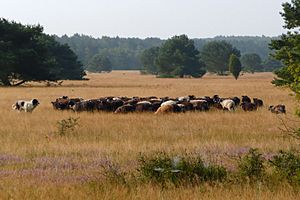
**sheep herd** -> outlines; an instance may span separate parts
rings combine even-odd
[[[165,113],[177,113],[193,111],[225,110],[233,112],[238,109],[242,109],[244,111],[255,111],[264,106],[263,100],[256,98],[251,99],[247,96],[237,97],[223,98],[216,95],[212,97],[207,96],[203,97],[197,97],[193,95],[184,96],[176,98],[164,97],[157,97],[153,96],[147,97],[115,97],[111,96],[94,99],[85,100],[81,98],[70,98],[66,96],[61,97],[52,102],[53,108],[57,110],[72,110],[76,112],[91,111],[89,112],[98,111],[103,111],[117,113],[146,112],[152,112],[156,114]],[[270,111],[277,114],[286,112],[284,105],[281,104],[269,106]]]

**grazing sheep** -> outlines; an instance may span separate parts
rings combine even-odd
[[[222,107],[221,103],[214,103],[212,106],[212,108],[219,110],[223,110],[223,105]]]
[[[176,104],[182,108],[182,110],[186,111],[190,111],[194,110],[194,107],[192,103],[190,102],[183,102],[179,104]]]
[[[126,104],[128,105],[123,105],[117,108],[117,109],[113,112],[117,114],[120,113],[124,113],[122,114],[133,112],[135,111],[135,107],[132,105]]]
[[[68,96],[65,96],[58,98],[53,102],[51,102],[54,109],[59,110],[67,110],[71,108],[71,107],[75,105],[75,103],[79,102],[83,100],[82,98],[69,98]]]
[[[258,107],[262,107],[263,105],[263,101],[262,100],[257,98],[253,98],[253,103]]]
[[[142,112],[153,111],[153,107],[151,103],[148,101],[143,101],[139,102],[136,104],[135,111],[140,112]]]
[[[183,110],[176,104],[168,104],[163,106],[162,106],[158,108],[158,110],[154,113],[157,114],[162,114],[176,112],[180,112]]]
[[[94,99],[92,100],[85,100],[78,102],[75,103],[73,107],[72,107],[75,112],[88,111],[94,111],[96,108],[96,101],[98,100],[94,100]]]
[[[286,113],[285,106],[285,105],[280,104],[275,106],[271,105],[269,108],[269,109],[272,113],[279,114],[283,113],[284,115]]]
[[[158,110],[158,109],[161,105],[161,102],[153,102],[152,105],[152,109],[154,112]]]
[[[242,103],[251,103],[251,99],[247,96],[242,96]]]
[[[114,111],[121,106],[125,104],[124,103],[122,100],[112,100],[107,102],[109,102],[110,103],[110,107],[111,111]]]
[[[194,110],[205,111],[209,110],[208,102],[205,100],[191,100],[190,103],[193,104],[193,108]]]
[[[176,104],[176,101],[170,100],[166,101],[161,104],[161,107],[167,105],[172,105]]]
[[[208,96],[204,96],[206,97],[200,98],[201,100],[205,100],[208,104],[209,107],[213,106],[214,102],[213,99]]]
[[[242,109],[245,111],[253,111],[257,110],[257,108],[256,104],[252,103],[244,102],[241,104]]]
[[[12,106],[13,109],[16,110],[20,111],[31,112],[39,105],[39,101],[37,99],[33,99],[29,101],[19,100],[14,104]]]
[[[234,101],[236,108],[240,103],[240,99],[237,97],[231,97],[233,98],[229,98]]]
[[[234,111],[235,109],[235,104],[233,100],[229,99],[226,99],[220,102],[220,104],[221,104],[223,109],[226,109],[230,111]]]
[[[214,95],[212,99],[214,103],[220,103],[222,101],[220,97],[218,95]]]

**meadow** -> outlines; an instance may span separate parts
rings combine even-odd
[[[288,89],[274,87],[270,82],[275,76],[271,73],[244,74],[237,80],[230,76],[222,76],[206,75],[200,79],[187,78],[183,79],[162,79],[149,75],[141,75],[136,71],[114,71],[110,73],[88,74],[88,81],[64,81],[61,86],[47,87],[42,84],[31,83],[21,87],[0,87],[0,106],[1,110],[0,121],[0,199],[156,199],[296,199],[300,197],[299,192],[292,187],[284,183],[274,188],[233,185],[201,185],[185,187],[172,187],[162,190],[159,186],[149,183],[122,185],[108,180],[104,171],[106,167],[120,166],[120,171],[129,171],[134,173],[137,163],[137,159],[140,154],[149,154],[162,151],[174,154],[190,153],[201,155],[204,159],[231,166],[228,156],[242,153],[251,147],[257,148],[267,156],[275,153],[279,150],[286,150],[299,147],[299,141],[285,135],[279,128],[283,128],[282,120],[293,126],[298,123],[294,113],[298,102]],[[81,97],[85,99],[107,96],[140,96],[177,97],[191,94],[198,96],[212,96],[216,94],[222,97],[226,97],[246,95],[263,99],[266,106],[255,112],[245,112],[239,109],[235,112],[214,111],[161,115],[150,113],[118,114],[97,112],[93,113],[76,113],[69,111],[57,111],[52,108],[51,101],[64,95],[71,97]],[[33,113],[19,113],[11,109],[11,105],[18,99],[31,99],[36,98],[41,102]],[[58,136],[58,122],[69,117],[78,118],[79,127],[63,136]],[[287,115],[277,115],[268,111],[268,105],[286,104]]]

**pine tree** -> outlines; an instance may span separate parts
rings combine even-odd
[[[231,55],[229,59],[229,70],[235,78],[237,80],[241,71],[241,63],[239,59],[236,55],[232,54]]]

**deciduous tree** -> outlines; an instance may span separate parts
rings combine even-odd
[[[241,60],[243,71],[248,71],[252,73],[256,72],[257,71],[263,71],[263,69],[261,65],[262,64],[262,60],[260,56],[259,55],[255,53],[250,53],[252,54],[245,54],[241,56]]]
[[[203,69],[204,65],[203,63],[199,61],[199,51],[195,48],[193,40],[191,40],[185,35],[181,35],[179,36],[175,36],[165,42],[160,48],[156,62],[157,67],[160,74],[175,75],[181,77],[185,75],[190,75],[194,77],[200,77],[205,74],[205,70]]]
[[[209,72],[216,73],[220,75],[224,75],[227,70],[228,72],[229,66],[228,68],[229,58],[231,54],[233,54],[240,58],[240,51],[238,50],[230,44],[224,41],[213,41],[205,44],[201,52],[201,57],[206,66],[206,68]]]

